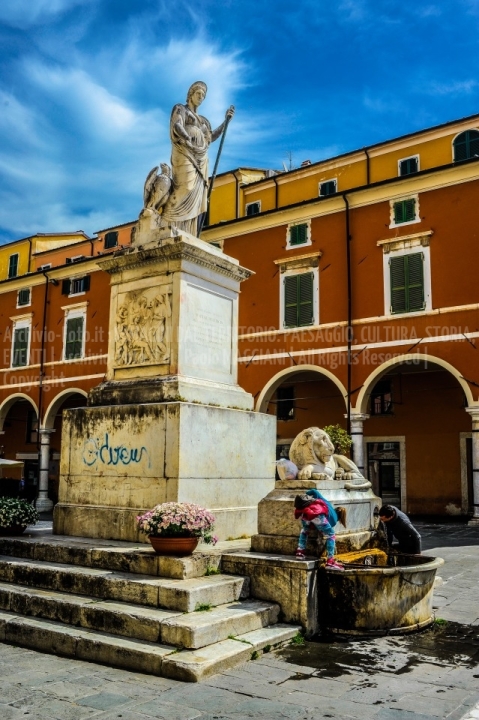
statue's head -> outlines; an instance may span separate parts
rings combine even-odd
[[[306,465],[310,464],[327,463],[331,458],[334,453],[334,445],[326,432],[318,427],[311,427],[304,430],[296,437],[291,446],[290,451],[290,458],[300,469]]]
[[[196,100],[195,104],[198,105],[203,101],[206,95],[207,91],[207,85],[201,81],[197,81],[190,86],[187,95],[187,103],[193,98]]]

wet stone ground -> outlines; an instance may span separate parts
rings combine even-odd
[[[187,684],[44,654],[0,644],[0,720],[150,720],[154,718],[160,720],[318,720],[322,718],[367,720],[479,720],[479,528],[457,523],[445,525],[418,523],[426,554],[444,557],[445,565],[439,570],[442,580],[434,592],[435,624],[423,632],[410,635],[341,642],[308,642],[264,655],[244,665],[217,675],[200,684]]]

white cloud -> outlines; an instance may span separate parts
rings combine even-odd
[[[467,79],[469,80],[442,83],[440,82],[433,82],[428,84],[421,88],[421,92],[435,96],[444,96],[469,95],[475,92],[479,89],[479,81],[472,79]]]
[[[96,0],[5,0],[0,6],[0,21],[18,28],[26,28],[31,26],[51,19],[53,16],[61,14],[77,6],[90,5],[94,4]]]

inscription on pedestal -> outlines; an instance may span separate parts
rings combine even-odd
[[[216,379],[218,374],[230,376],[232,372],[232,339],[233,303],[231,299],[189,283],[183,300],[186,306],[187,320],[186,326],[181,329],[181,356],[185,365],[196,370],[200,370],[201,374]]]

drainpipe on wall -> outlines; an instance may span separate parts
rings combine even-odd
[[[48,481],[50,454],[50,437],[53,431],[44,427],[43,422],[43,400],[44,392],[43,388],[45,357],[45,348],[47,336],[47,324],[46,320],[48,301],[48,287],[50,282],[58,286],[58,281],[49,278],[44,270],[42,273],[46,279],[44,297],[42,327],[41,352],[40,361],[38,419],[39,449],[39,493],[36,503],[36,508],[38,512],[49,512],[53,507],[53,503],[48,497]]]
[[[370,158],[367,147],[363,149],[366,155],[366,184],[369,185],[370,183]]]
[[[273,176],[272,176],[275,183],[275,209],[278,209],[278,194],[279,196],[278,184],[276,175],[275,175]]]
[[[233,173],[235,180],[235,216],[237,220],[239,217],[239,179],[237,175],[237,171],[233,171]]]
[[[342,194],[345,203],[346,213],[346,225],[345,229],[346,251],[347,273],[347,417],[347,433],[351,434],[351,389],[352,367],[352,296],[351,262],[350,251],[350,243],[351,239],[350,232],[350,208],[348,199],[346,194]]]
[[[32,248],[32,242],[33,242],[32,238],[28,238],[29,246],[28,263],[27,267],[27,271],[28,273],[31,272],[31,268]]]

